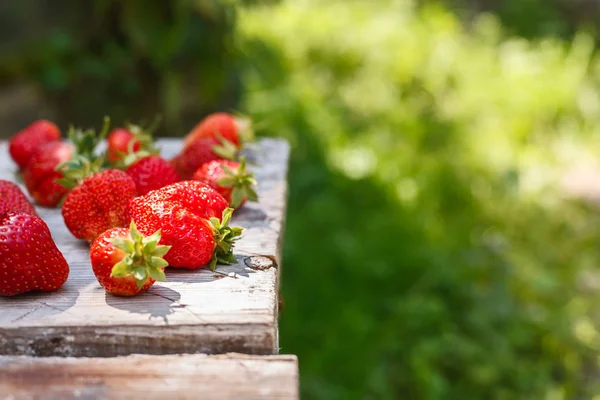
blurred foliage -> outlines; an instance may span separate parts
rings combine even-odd
[[[261,134],[287,137],[293,146],[283,272],[284,310],[280,324],[282,352],[299,355],[303,399],[587,399],[600,392],[598,369],[600,342],[597,311],[600,255],[597,213],[564,199],[558,186],[565,169],[574,165],[600,166],[600,59],[594,54],[596,37],[577,28],[580,21],[592,20],[593,12],[563,12],[586,7],[561,0],[447,0],[444,6],[425,0],[150,1],[134,0],[53,1],[0,2],[0,36],[11,39],[0,41],[0,85],[34,81],[58,113],[59,123],[96,124],[105,113],[116,121],[150,119],[158,112],[166,117],[162,135],[181,135],[205,113],[237,106],[255,118]],[[480,11],[498,11],[499,18]]]
[[[551,36],[557,36],[565,38],[572,38],[579,30],[584,29],[597,35],[600,27],[600,2],[595,0],[466,0],[441,0],[462,16],[467,18],[483,12],[494,12],[501,20],[505,31],[514,34],[529,38],[535,38]],[[422,3],[434,3],[440,0],[418,0]]]
[[[280,324],[282,351],[299,355],[303,398],[336,399],[587,399],[600,390],[596,381],[600,340],[597,324],[597,292],[583,290],[579,283],[583,276],[593,276],[600,261],[598,215],[564,200],[556,185],[567,167],[583,162],[596,166],[600,140],[600,62],[593,56],[594,42],[590,36],[579,34],[571,44],[549,39],[534,43],[504,36],[497,19],[485,14],[472,20],[470,31],[449,11],[435,4],[419,8],[409,1],[287,1],[278,6],[252,8],[241,13],[236,30],[237,45],[244,56],[245,109],[268,128],[262,133],[286,137],[294,144],[283,284],[286,308]]]
[[[219,109],[229,109],[236,104],[239,88],[235,72],[235,52],[229,50],[235,9],[217,0],[183,0],[150,2],[143,0],[95,0],[91,1],[59,0],[48,2],[37,0],[24,0],[23,4],[5,1],[0,10],[0,22],[4,22],[3,37],[8,38],[0,48],[0,82],[8,83],[33,77],[50,103],[54,105],[61,125],[72,122],[85,125],[96,124],[107,114],[120,123],[126,120],[151,119],[154,114],[165,116],[166,126],[163,135],[181,135],[205,113]]]

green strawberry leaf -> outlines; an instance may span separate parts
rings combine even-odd
[[[166,277],[163,270],[159,268],[153,268],[149,269],[149,274],[151,278],[157,281],[164,282],[166,281]]]
[[[171,248],[171,246],[159,245],[161,246],[157,246],[151,253],[152,256],[157,257],[163,257]]]
[[[129,275],[130,273],[130,269],[128,265],[124,262],[123,261],[114,265],[110,275],[113,277],[124,277]]]
[[[163,259],[164,258],[158,257],[150,257],[147,261],[147,262],[150,267],[157,268],[163,268],[168,266],[168,262]]]
[[[133,268],[133,275],[135,279],[141,281],[145,281],[147,277],[147,269],[144,265],[139,265]]]
[[[166,279],[163,269],[168,266],[168,262],[162,258],[170,249],[170,246],[158,245],[161,235],[160,230],[149,236],[145,237],[138,231],[134,221],[132,219],[130,226],[128,237],[112,238],[110,240],[116,248],[122,250],[125,254],[121,261],[115,264],[111,272],[111,276],[118,278],[122,278],[132,276],[135,280],[139,291],[147,282],[150,277],[158,281],[165,281]]]

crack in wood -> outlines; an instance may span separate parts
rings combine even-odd
[[[17,322],[23,319],[29,315],[37,311],[42,308],[43,308],[43,305],[39,305],[41,306],[34,308],[34,309],[27,312],[20,316],[15,319],[12,320],[12,324],[13,323]]]
[[[37,300],[34,301],[36,302],[43,305],[56,311],[64,312],[65,313],[70,314],[67,310],[59,308],[60,307],[53,306],[47,303]]]

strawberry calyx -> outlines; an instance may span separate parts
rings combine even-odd
[[[140,150],[136,152],[131,152],[124,157],[115,164],[115,167],[119,169],[126,169],[140,160],[146,158],[150,156],[159,155],[160,151],[158,149],[154,151]]]
[[[233,248],[236,240],[238,240],[242,234],[243,228],[239,227],[230,227],[229,224],[233,212],[233,208],[226,208],[222,214],[222,218],[211,217],[209,220],[213,230],[213,234],[216,244],[209,266],[210,270],[214,271],[217,264],[229,264],[237,262],[233,253]]]
[[[110,118],[105,116],[101,131],[97,134],[94,128],[89,128],[85,130],[81,128],[76,128],[70,125],[67,135],[70,141],[74,144],[75,148],[74,154],[82,156],[91,159],[96,158],[95,152],[98,145],[100,143],[104,140],[107,135],[110,128]]]
[[[254,174],[247,170],[245,157],[242,157],[236,171],[232,170],[230,167],[223,163],[221,166],[226,175],[224,178],[218,179],[215,183],[221,187],[232,188],[231,197],[231,206],[234,208],[238,208],[245,198],[251,201],[258,201],[258,196],[254,188],[257,183],[254,177]]]
[[[122,278],[131,276],[135,279],[138,289],[141,289],[147,282],[149,278],[159,281],[167,281],[164,272],[164,268],[168,266],[168,262],[164,260],[163,256],[170,250],[171,246],[161,245],[157,245],[161,238],[161,232],[159,229],[152,235],[145,237],[139,232],[133,220],[130,222],[129,234],[129,238],[118,237],[109,239],[113,246],[125,253],[123,259],[114,265],[111,272],[111,277]]]
[[[219,133],[217,133],[217,139],[219,143],[211,147],[211,149],[215,154],[224,159],[235,160],[239,149],[234,143],[226,139]]]
[[[64,177],[55,181],[68,189],[74,188],[86,178],[102,170],[105,164],[105,158],[104,154],[96,155],[96,147],[104,140],[110,128],[110,118],[105,116],[101,131],[97,134],[94,128],[90,128],[85,130],[71,126],[68,132],[68,136],[75,146],[75,150],[70,160],[60,163],[55,167],[55,171],[61,171]]]
[[[80,184],[85,179],[103,170],[104,160],[104,156],[99,156],[92,160],[86,157],[80,155],[76,155],[70,160],[59,164],[54,170],[62,172],[63,178],[55,180],[56,182],[65,187],[71,189]]]
[[[237,112],[233,113],[235,125],[237,129],[237,133],[241,143],[247,143],[253,141],[255,137],[254,127],[251,118],[243,114]]]
[[[128,144],[126,153],[118,152],[121,156],[119,160],[115,164],[115,168],[124,169],[141,159],[152,155],[156,155],[160,154],[160,150],[155,145],[153,135],[157,128],[161,118],[156,118],[154,122],[146,128],[139,125],[128,123],[126,124],[126,128],[133,136]],[[137,142],[140,146],[138,151],[133,150]]]
[[[158,127],[162,118],[156,117],[153,122],[149,125],[145,127],[135,124],[127,123],[126,128],[134,137],[140,144],[141,149],[143,149],[149,152],[156,152],[160,151],[155,147],[154,139],[153,136]],[[129,151],[130,153],[133,146],[134,141],[130,141],[129,146]]]

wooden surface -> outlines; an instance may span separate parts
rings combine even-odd
[[[0,298],[0,354],[11,355],[104,357],[137,353],[150,354],[205,353],[211,354],[230,352],[253,354],[278,354],[278,269],[281,258],[281,246],[286,204],[287,188],[286,179],[289,148],[285,141],[265,138],[248,150],[248,158],[259,182],[260,203],[249,203],[235,213],[232,224],[246,228],[243,238],[237,243],[234,253],[238,261],[235,265],[218,267],[218,271],[232,276],[225,276],[205,270],[193,271],[166,269],[168,282],[155,284],[147,293],[133,298],[121,298],[106,294],[94,278],[89,261],[89,248],[85,242],[76,240],[65,227],[59,210],[38,208],[39,215],[49,224],[54,238],[70,265],[71,271],[68,281],[57,293],[33,293],[10,298]],[[6,143],[0,143],[0,178],[15,180],[15,167],[8,155]],[[170,157],[179,150],[180,142],[172,139],[159,141],[163,156]]]
[[[295,356],[251,356],[236,354],[211,356],[199,355],[157,356],[140,355],[110,358],[44,358],[0,356],[0,399],[26,400],[33,399],[87,399],[182,399],[298,399],[298,363]]]

